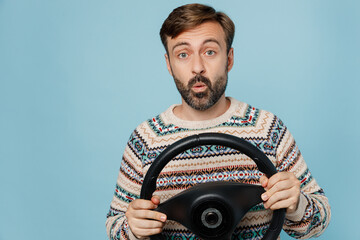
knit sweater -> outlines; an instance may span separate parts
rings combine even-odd
[[[180,119],[174,115],[173,110],[176,105],[172,105],[163,113],[140,124],[132,133],[125,149],[122,159],[114,195],[107,218],[106,226],[109,239],[136,239],[130,229],[125,214],[129,203],[133,200],[139,198],[142,183],[148,169],[159,154],[170,145],[178,140],[191,135],[208,132],[219,132],[233,135],[245,139],[262,150],[276,167],[278,171],[292,171],[301,183],[300,201],[296,212],[286,215],[283,230],[293,237],[300,239],[308,238],[319,235],[324,231],[330,220],[330,206],[324,192],[319,186],[310,172],[291,133],[280,119],[268,111],[261,110],[229,97],[231,104],[225,113],[214,119],[202,121],[188,121]],[[232,181],[259,185],[259,179],[263,174],[258,170],[256,165],[250,158],[236,150],[221,146],[201,146],[185,151],[177,156],[165,166],[157,180],[157,187],[154,195],[159,196],[162,202],[182,191],[196,184],[213,181]],[[237,226],[233,234],[233,239],[261,239],[268,228],[272,215],[272,211],[264,208],[262,203],[253,207],[244,217]],[[169,239],[199,239],[183,226],[173,221],[167,221],[162,233]]]

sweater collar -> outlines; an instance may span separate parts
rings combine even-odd
[[[165,124],[170,124],[170,123],[182,128],[191,129],[198,129],[211,128],[221,124],[229,120],[234,114],[237,110],[244,109],[243,105],[245,104],[241,102],[240,102],[233,98],[229,97],[226,98],[230,100],[231,103],[230,106],[225,113],[215,118],[207,120],[201,121],[194,121],[184,120],[177,117],[173,112],[174,108],[180,104],[175,104],[170,106],[166,111],[161,114],[161,118],[162,118]],[[245,114],[242,110],[241,115]]]

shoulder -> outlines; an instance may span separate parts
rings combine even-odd
[[[271,112],[270,111],[259,108],[256,106],[249,104],[245,102],[239,101],[233,98],[230,98],[232,103],[233,108],[232,113],[232,118],[233,120],[238,119],[242,125],[249,126],[249,125],[262,127],[258,125],[270,125],[275,122],[280,121],[282,125],[283,123],[278,116]]]
[[[136,126],[138,127],[134,130],[141,134],[149,134],[152,132],[158,134],[168,131],[172,128],[172,124],[168,122],[168,117],[172,111],[172,109],[177,105],[171,105],[170,107],[163,112],[145,120],[140,125]]]
[[[177,127],[170,123],[167,119],[167,117],[172,110],[176,105],[171,105],[168,109],[161,113],[152,117],[147,119],[137,126],[130,136],[130,139],[138,139],[138,142],[145,143],[148,145],[152,145],[155,141],[156,142],[158,137],[164,134],[177,128]]]

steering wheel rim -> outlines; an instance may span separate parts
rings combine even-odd
[[[256,164],[259,170],[265,174],[269,178],[277,172],[275,167],[265,154],[254,145],[243,139],[235,136],[222,133],[201,133],[203,134],[194,135],[184,138],[167,147],[156,159],[152,164],[147,172],[146,176],[145,176],[141,190],[140,197],[142,199],[150,200],[154,191],[156,190],[156,182],[160,173],[167,164],[169,162],[177,155],[189,149],[205,145],[219,145],[228,147],[237,150],[251,158]],[[285,209],[281,209],[273,211],[273,216],[270,225],[265,234],[262,240],[275,240],[279,236],[285,219]],[[151,236],[152,240],[164,238],[160,234]]]

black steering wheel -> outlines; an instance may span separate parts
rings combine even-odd
[[[215,182],[210,182],[196,185],[182,192],[162,203],[155,210],[166,214],[168,220],[173,220],[181,224],[190,230],[197,236],[203,239],[229,240],[237,225],[246,213],[254,206],[262,202],[261,195],[265,191],[261,186],[234,182],[219,181]],[[275,167],[263,152],[255,146],[243,139],[231,135],[220,133],[202,133],[204,134],[195,135],[184,138],[172,144],[163,151],[151,165],[144,179],[141,191],[140,198],[150,200],[156,188],[156,181],[161,171],[166,165],[170,161],[179,154],[189,149],[205,145],[219,145],[228,147],[237,150],[251,158],[256,164],[259,170],[265,174],[269,178],[277,172]],[[276,240],[280,233],[285,219],[285,209],[274,210],[270,225],[262,239],[265,240]],[[160,234],[151,236],[151,240],[161,239],[165,238]]]

